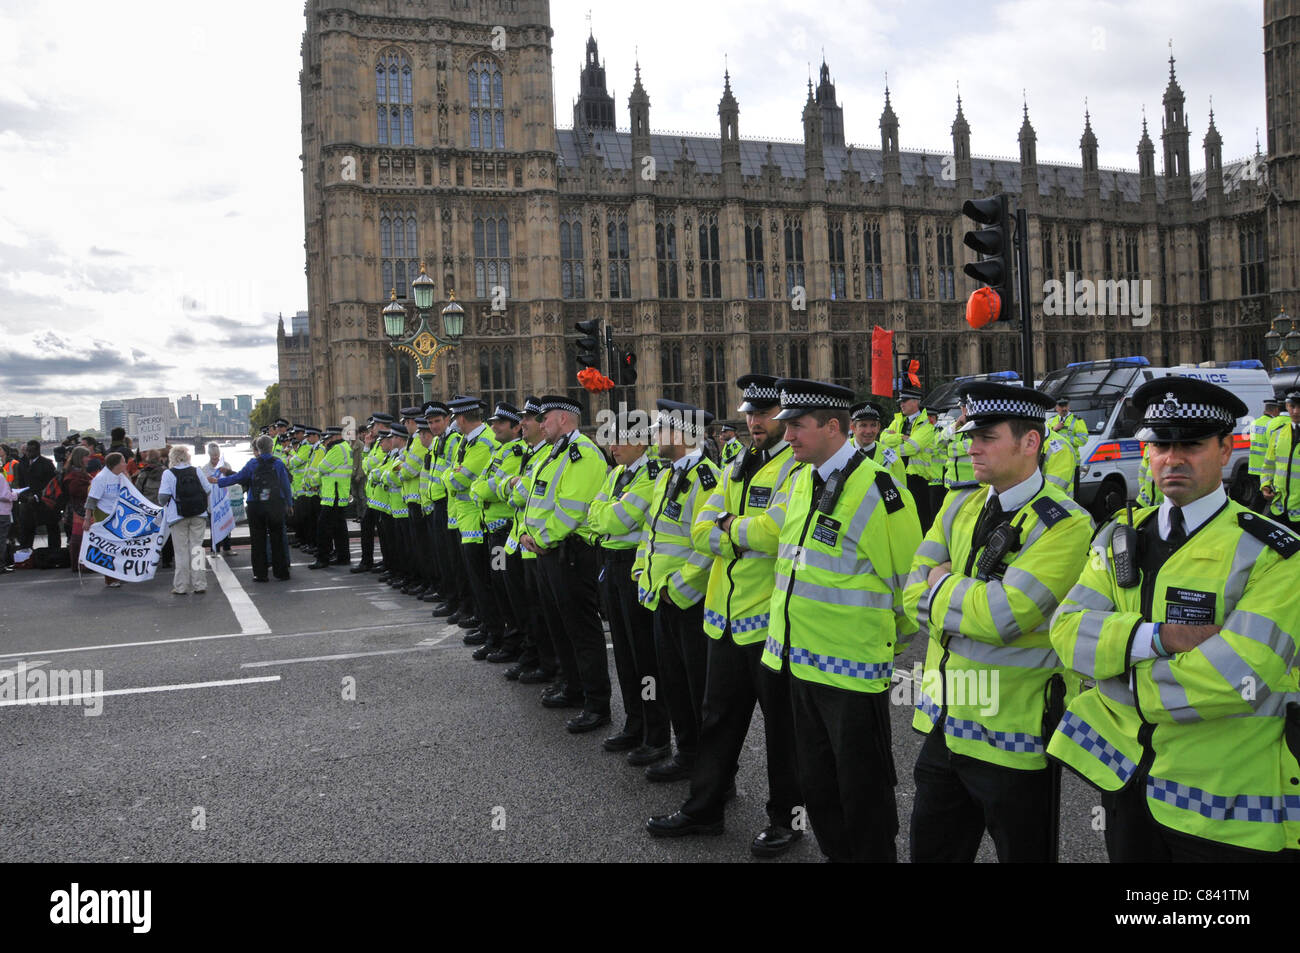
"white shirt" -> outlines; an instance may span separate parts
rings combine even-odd
[[[481,422],[473,431],[466,435],[466,442],[467,444],[474,439],[485,430],[487,425]]]
[[[1188,536],[1210,519],[1227,501],[1226,493],[1221,484],[1209,494],[1181,507],[1185,530]],[[1143,622],[1136,629],[1130,654],[1130,662],[1157,656],[1153,642],[1155,622]],[[1168,540],[1171,529],[1171,514],[1173,503],[1167,496],[1162,503],[1157,515],[1159,536],[1163,540]]]
[[[1010,513],[1021,508],[1040,492],[1044,484],[1044,478],[1040,471],[1036,470],[1027,479],[1009,488],[1001,493],[995,493],[994,489],[990,484],[985,505],[996,494],[1003,513]]]
[[[118,488],[123,475],[113,473],[109,468],[104,467],[93,477],[87,495],[87,506],[93,506],[101,502],[109,505],[108,510],[103,506],[95,506],[102,511],[110,513],[116,506],[118,495]]]
[[[684,455],[672,464],[673,468],[678,469],[687,469],[700,460],[703,454],[703,449],[702,447]]]
[[[648,458],[647,453],[643,453],[639,458],[627,467],[625,472],[629,472],[634,473],[642,467],[646,465]]]
[[[836,452],[822,464],[816,468],[816,473],[825,481],[836,472],[846,466],[856,451],[851,441],[846,440]]]

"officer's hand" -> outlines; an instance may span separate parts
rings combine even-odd
[[[1160,629],[1160,640],[1166,651],[1171,654],[1189,651],[1197,647],[1220,631],[1221,627],[1217,625],[1196,625],[1180,623],[1162,623]]]
[[[1271,499],[1274,495],[1274,489],[1270,486],[1265,486],[1261,488],[1262,495],[1267,499]]]
[[[536,544],[530,534],[525,534],[520,537],[519,541],[521,546],[530,552],[537,553],[538,549]]]
[[[942,577],[950,573],[952,568],[950,561],[946,561],[932,568],[928,577],[928,587],[933,588]]]
[[[722,532],[727,533],[730,527],[735,520],[735,516],[731,514],[726,514],[722,519],[718,521],[718,526]]]

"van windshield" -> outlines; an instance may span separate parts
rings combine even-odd
[[[1042,382],[1040,390],[1054,398],[1065,396],[1070,400],[1070,411],[1087,425],[1089,433],[1099,433],[1111,415],[1116,403],[1122,399],[1140,372],[1138,367],[1101,362],[1053,371]]]

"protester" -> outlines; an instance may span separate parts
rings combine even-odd
[[[145,463],[134,476],[132,482],[144,497],[155,504],[159,504],[159,493],[165,468],[166,450],[149,450],[145,456]],[[175,549],[170,535],[163,548],[158,569],[173,568]]]
[[[64,472],[59,478],[62,482],[66,502],[64,525],[69,541],[68,549],[72,571],[77,571],[85,518],[85,505],[93,474],[89,470],[86,463],[90,462],[90,453],[83,447],[74,447],[66,458]],[[102,468],[102,464],[97,459],[93,463],[96,473]]]
[[[87,493],[85,510],[93,523],[103,522],[117,508],[118,489],[126,469],[126,463],[121,453],[111,453],[105,459],[103,469],[94,475]],[[121,582],[105,575],[105,586],[109,588],[121,588]]]
[[[17,497],[3,471],[0,469],[0,572],[12,572],[12,566],[9,559],[9,536],[12,520],[12,506]],[[4,455],[0,455],[2,461]]]
[[[203,555],[203,537],[207,526],[211,491],[210,484],[192,464],[189,447],[178,445],[170,448],[169,459],[170,467],[162,473],[157,502],[164,507],[175,555],[175,565],[172,594],[181,595],[189,593],[202,594],[206,592],[206,570]]]
[[[26,445],[26,451],[18,466],[18,485],[27,488],[28,499],[23,501],[18,529],[19,548],[28,549],[32,548],[38,526],[44,528],[48,546],[57,548],[62,544],[57,513],[42,502],[41,497],[47,485],[55,476],[55,468],[52,461],[42,456],[40,441],[30,440]]]
[[[207,478],[216,475],[229,475],[234,472],[222,453],[219,445],[213,441],[207,445],[208,459],[200,468],[205,485],[210,485]],[[229,555],[232,551],[230,536],[228,535],[218,544],[211,547],[213,553],[220,551]]]
[[[246,487],[245,506],[248,517],[254,582],[267,582],[268,538],[269,538],[271,570],[277,580],[290,579],[288,546],[285,534],[285,519],[293,515],[293,498],[288,471],[283,462],[273,454],[274,441],[267,435],[262,435],[252,444],[256,455],[238,473],[218,478],[214,475],[208,477],[208,483],[224,487],[239,484]]]

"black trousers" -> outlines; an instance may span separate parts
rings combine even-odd
[[[598,608],[597,579],[599,572],[599,554],[597,549],[576,536],[570,536],[557,547],[539,555],[536,561],[543,608],[555,646],[555,652],[563,678],[571,695],[581,690],[585,697],[585,711],[601,714],[609,713],[611,692],[607,652]]]
[[[322,562],[328,562],[332,558],[340,564],[350,562],[350,548],[346,520],[346,505],[321,505],[317,521],[316,558]]]
[[[1300,862],[1300,851],[1285,850],[1274,853],[1253,850],[1199,838],[1164,827],[1152,818],[1146,796],[1147,772],[1143,771],[1132,777],[1125,788],[1117,792],[1101,792],[1106,825],[1104,836],[1110,863],[1293,863]]]
[[[442,591],[445,570],[442,565],[441,556],[437,539],[437,515],[436,506],[433,510],[423,515],[428,540],[429,564],[431,568],[431,582],[435,590]]]
[[[942,727],[937,724],[924,741],[914,771],[916,793],[911,818],[909,839],[912,863],[974,863],[985,829],[993,841],[1000,863],[1050,863],[1055,859],[1056,847],[1052,835],[1053,822],[1059,807],[1053,795],[1051,769],[1017,770],[950,753]]]
[[[269,517],[254,503],[247,507],[250,536],[250,553],[254,578],[267,579],[268,548],[269,544],[271,570],[277,579],[289,579],[289,554],[283,516]]]
[[[756,702],[761,706],[764,717],[768,787],[766,810],[770,824],[789,829],[794,822],[796,806],[803,804],[799,782],[788,664],[783,672],[777,674],[761,664],[763,641],[738,647],[727,630],[719,639],[708,638],[708,661],[699,752],[691,775],[690,796],[681,811],[691,817],[709,823],[723,818],[726,792],[733,782]]]
[[[512,598],[513,582],[522,583],[522,566],[518,565],[515,580],[511,577],[510,561],[505,551],[505,545],[509,532],[509,524],[491,532],[485,532],[485,544],[489,578],[490,598],[501,619],[502,635],[497,645],[512,652],[518,651],[522,635],[522,627],[515,610],[515,603],[519,597]]]
[[[835,862],[896,862],[897,811],[895,795],[896,777],[892,755],[888,692],[868,693],[830,687],[792,677],[791,684],[800,781],[810,821],[824,856]]]
[[[438,589],[444,596],[453,597],[454,575],[449,563],[448,550],[447,502],[445,498],[434,502],[432,511],[429,516],[430,537],[439,579]]]
[[[686,609],[678,608],[665,591],[654,614],[657,657],[661,677],[658,689],[666,701],[681,760],[691,764],[698,752],[707,666],[708,639],[703,630],[703,600]]]
[[[934,518],[928,480],[915,474],[907,474],[907,488],[911,493],[916,504],[923,534],[927,531]]]
[[[60,548],[62,541],[59,515],[38,499],[25,501],[20,509],[20,518],[18,522],[18,549],[32,548],[38,526],[44,528],[47,536],[47,545],[54,548]]]
[[[504,623],[499,603],[494,597],[490,577],[489,547],[483,542],[461,544],[462,555],[470,584],[476,616],[483,624],[483,628],[488,637],[488,645],[498,649],[504,632]]]
[[[393,524],[394,520],[389,513],[376,511],[377,515],[377,527],[382,559],[386,572],[393,572],[397,557],[395,551],[395,546]]]
[[[367,566],[373,566],[374,560],[375,537],[378,528],[379,518],[378,511],[366,505],[360,517],[360,532],[361,564]]]
[[[434,573],[432,550],[432,542],[421,504],[417,502],[408,502],[406,505],[408,516],[407,520],[412,542],[412,563],[413,575],[429,586],[433,583]]]
[[[321,508],[319,497],[313,496],[303,496],[295,504],[295,511],[299,513],[300,523],[297,533],[299,540],[307,545],[314,547],[318,541],[317,528],[319,513]]]
[[[659,675],[654,645],[654,615],[637,601],[636,585],[630,574],[635,557],[635,547],[629,549],[603,550],[604,562],[601,579],[601,591],[610,628],[616,671],[625,714],[623,732],[639,737],[644,745],[664,747],[670,740],[670,721],[665,703],[658,694]]]
[[[527,668],[538,668],[549,674],[557,674],[559,665],[556,655],[554,640],[549,627],[549,618],[543,608],[540,577],[538,570],[538,558],[525,558],[521,557],[525,603],[528,607],[527,617],[530,621],[523,641],[520,664]]]
[[[444,589],[444,594],[450,597],[450,604],[457,608],[473,611],[473,603],[470,581],[461,550],[460,536],[458,530],[448,527],[445,518],[443,524],[444,558],[450,572],[450,589]]]

